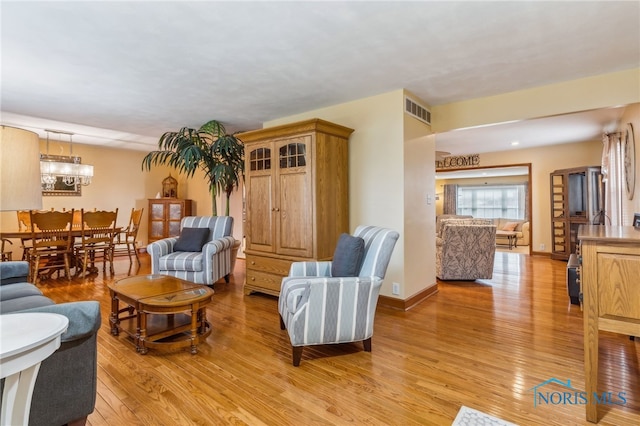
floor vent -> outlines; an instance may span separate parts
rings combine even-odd
[[[431,112],[425,107],[419,104],[410,98],[405,96],[405,112],[423,122],[431,126]]]

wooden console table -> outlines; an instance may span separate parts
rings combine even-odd
[[[631,227],[615,226],[581,225],[578,232],[578,238],[580,242],[581,270],[580,276],[583,299],[585,390],[587,394],[586,415],[587,421],[598,423],[597,406],[594,394],[599,395],[597,388],[598,370],[598,336],[599,330],[635,336],[640,336],[640,271],[640,230]]]

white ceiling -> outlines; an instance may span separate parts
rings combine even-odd
[[[550,2],[527,1],[511,2],[242,2],[186,1],[160,2],[37,2],[1,1],[1,123],[34,130],[45,137],[45,127],[74,132],[74,142],[144,150],[153,149],[161,133],[185,126],[196,127],[213,118],[224,122],[229,131],[259,128],[264,121],[404,88],[431,105],[476,98],[617,71],[640,67],[640,1]],[[519,139],[521,148],[534,144],[563,143],[596,136],[620,114],[621,109],[609,110],[452,132],[437,137],[437,149],[457,153],[479,152],[504,149],[504,144]],[[569,128],[568,118],[578,127]]]

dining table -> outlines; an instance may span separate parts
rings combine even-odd
[[[13,239],[32,239],[32,230],[26,230],[14,229],[4,230],[0,229],[0,238]],[[71,236],[75,238],[81,237],[83,232],[81,228],[72,228],[71,232]],[[122,227],[115,227],[115,234],[119,233],[122,229]],[[40,232],[36,231],[36,239],[38,236]],[[85,229],[85,232],[90,232],[90,230]]]
[[[34,237],[31,230],[17,229],[0,229],[0,239],[20,239],[21,241],[30,240]],[[78,227],[73,227],[71,231],[71,236],[73,239],[82,237],[83,233],[82,228]],[[116,227],[115,229],[114,236],[122,231],[122,227]],[[93,273],[97,271],[97,269],[94,264],[89,270]],[[71,268],[78,266],[75,261],[71,261]],[[39,233],[37,230],[35,233],[35,237],[38,238]],[[91,230],[84,229],[84,232],[91,232]],[[74,255],[72,252],[72,259]],[[104,232],[101,229],[100,232]],[[74,244],[72,241],[72,247]],[[82,266],[79,267],[82,269]]]

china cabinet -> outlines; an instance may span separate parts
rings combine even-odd
[[[185,216],[190,216],[192,213],[192,200],[187,199],[167,198],[158,198],[154,199],[149,199],[149,214],[148,237],[148,242],[152,242],[161,239],[169,237],[177,237],[180,233],[180,225],[181,219]]]

